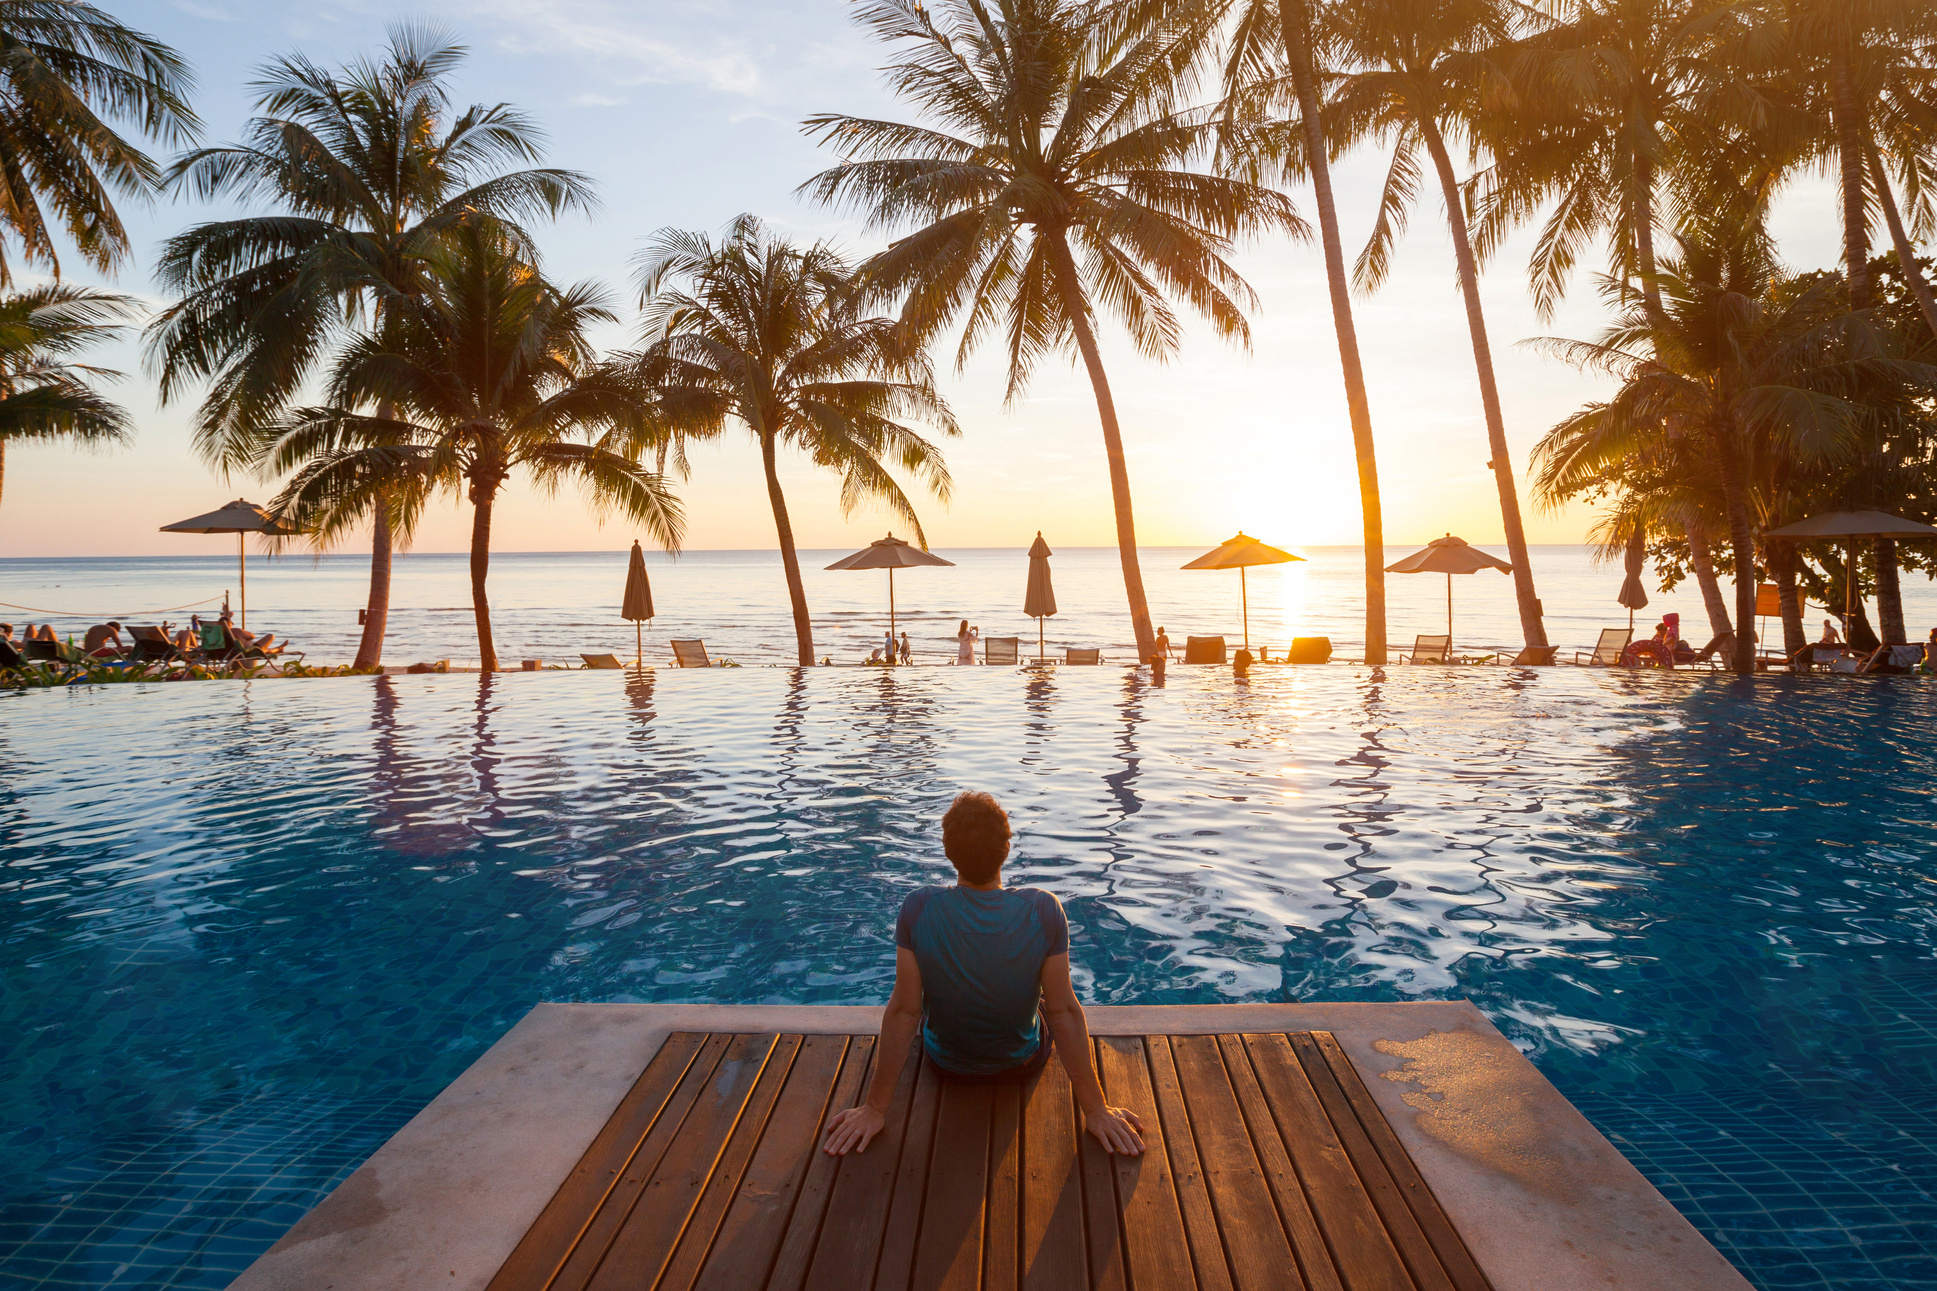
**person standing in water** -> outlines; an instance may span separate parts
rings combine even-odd
[[[975,663],[975,646],[979,638],[979,629],[970,627],[965,618],[960,623],[956,639],[958,643],[957,665],[971,665]]]
[[[903,631],[900,637],[900,662],[904,665],[912,665],[912,648],[907,633]]]

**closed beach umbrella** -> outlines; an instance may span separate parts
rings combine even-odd
[[[1847,551],[1845,629],[1852,618],[1856,563],[1853,541],[1858,538],[1883,538],[1924,539],[1937,538],[1937,527],[1875,511],[1823,513],[1780,528],[1765,531],[1764,537],[1798,540],[1845,538]]]
[[[162,527],[159,531],[204,534],[231,533],[237,534],[240,604],[240,627],[246,631],[246,558],[243,535],[249,533],[262,533],[279,536],[300,534],[305,530],[285,524],[254,503],[238,499],[215,511]]]
[[[1473,547],[1460,538],[1448,534],[1431,542],[1424,548],[1386,567],[1386,571],[1402,573],[1439,572],[1446,575],[1447,635],[1451,638],[1453,620],[1451,575],[1466,575],[1490,568],[1511,574],[1513,566]]]
[[[1617,598],[1618,604],[1630,610],[1630,629],[1632,632],[1634,612],[1647,606],[1649,602],[1641,576],[1645,560],[1645,538],[1642,525],[1636,522],[1625,552],[1625,567],[1626,575]]]
[[[1240,572],[1244,622],[1244,644],[1248,651],[1248,588],[1245,571],[1250,566],[1302,561],[1303,558],[1269,545],[1240,531],[1235,537],[1180,567],[1186,570],[1216,570],[1237,568]]]
[[[1029,551],[1029,567],[1024,609],[1025,614],[1037,620],[1039,629],[1039,663],[1044,660],[1043,618],[1056,615],[1057,609],[1048,558],[1053,554],[1039,532]]]
[[[893,576],[895,569],[924,566],[953,566],[954,562],[936,556],[889,534],[882,539],[825,567],[829,570],[861,570],[884,569],[888,571],[890,622],[889,634],[893,635],[895,627],[895,600]]]
[[[632,546],[622,604],[621,618],[635,622],[635,635],[638,663],[643,663],[642,632],[640,624],[653,618],[655,614],[649,580],[640,543],[636,539]]]

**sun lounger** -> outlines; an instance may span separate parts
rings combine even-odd
[[[1509,661],[1506,652],[1497,652],[1490,662],[1499,663],[1505,660],[1508,666],[1521,667],[1536,667],[1555,666],[1559,647],[1527,647],[1514,654]]]
[[[1609,628],[1601,630],[1595,649],[1588,652],[1575,651],[1574,664],[1581,665],[1584,658],[1587,666],[1616,666],[1620,664],[1624,653],[1632,637],[1632,628]]]
[[[14,641],[0,637],[0,669],[11,670],[28,666],[28,662],[17,647]]]
[[[676,663],[680,667],[707,667],[711,665],[703,640],[696,639],[684,640],[675,639],[670,642]]]
[[[186,657],[158,627],[133,626],[128,629],[133,640],[125,656],[129,662],[141,666],[184,661]]]
[[[30,639],[21,642],[21,651],[29,662],[63,665],[85,666],[85,657],[81,651],[65,642],[40,639]]]
[[[1294,638],[1288,651],[1285,662],[1291,664],[1323,664],[1331,660],[1332,646],[1329,637],[1307,637],[1305,638]]]
[[[619,670],[624,667],[615,653],[580,653],[585,669],[598,670]]]
[[[1401,649],[1394,652],[1410,664],[1444,664],[1450,662],[1451,636],[1446,634],[1429,635],[1423,634],[1416,637],[1414,646],[1409,650]]]
[[[986,665],[1015,664],[1019,662],[1020,637],[987,637],[983,639],[984,651],[984,661]]]
[[[1072,665],[1098,665],[1101,661],[1101,653],[1100,648],[1067,648],[1066,653],[1066,663]]]
[[[1225,639],[1221,636],[1190,636],[1186,639],[1183,663],[1188,664],[1222,664],[1226,662],[1226,648]]]

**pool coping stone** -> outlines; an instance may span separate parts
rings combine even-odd
[[[1335,1035],[1497,1291],[1569,1291],[1615,1287],[1638,1291],[1747,1291],[1750,1285],[1472,1004],[1462,1001],[1086,1007],[1093,1035],[1122,1035],[1327,1030]],[[879,1006],[764,1006],[540,1003],[231,1284],[233,1291],[483,1290],[671,1031],[875,1034],[882,1014]]]

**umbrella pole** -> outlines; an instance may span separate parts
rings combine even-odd
[[[1843,619],[1843,630],[1844,646],[1848,646],[1851,633],[1854,590],[1856,578],[1856,560],[1854,552],[1854,536],[1846,544],[1846,604]]]
[[[1038,616],[1039,636],[1039,653],[1038,660],[1039,664],[1045,663],[1044,633],[1044,626],[1042,617]]]
[[[643,667],[642,626],[640,620],[635,620],[635,637],[636,653],[635,666]]]
[[[894,569],[891,565],[888,570],[888,574],[890,605],[890,635],[891,642],[895,635]],[[895,661],[892,651],[887,661],[891,666]]]
[[[1241,585],[1241,593],[1243,608],[1243,624],[1244,648],[1248,651],[1249,647],[1248,632],[1248,583],[1246,577],[1246,569],[1240,565]]]
[[[1453,605],[1451,577],[1450,572],[1445,575],[1446,587],[1447,620],[1448,634],[1448,649],[1451,650],[1451,639],[1453,631]]]
[[[243,533],[237,532],[240,597],[240,626],[242,630],[247,631],[246,616],[246,556]]]

